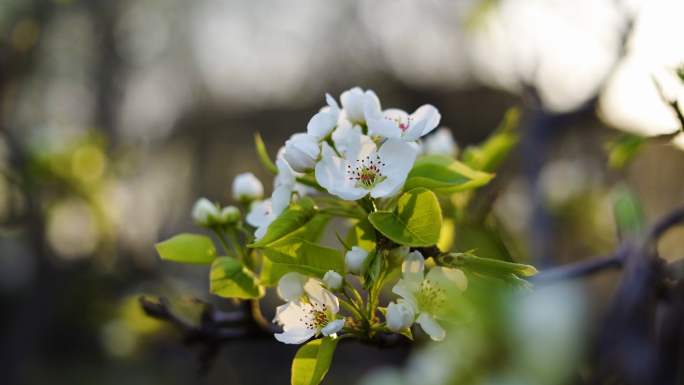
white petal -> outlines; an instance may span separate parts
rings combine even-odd
[[[369,136],[353,134],[347,147],[346,158],[353,169],[357,166],[357,161],[365,159],[368,157],[374,158],[373,154],[376,152],[376,145]]]
[[[328,323],[321,331],[324,336],[327,336],[335,333],[343,328],[345,323],[345,319],[343,318],[344,319],[339,319]]]
[[[328,112],[319,112],[312,117],[309,122],[307,126],[307,133],[311,135],[320,141],[328,135],[334,129],[337,124],[338,115]]]
[[[316,164],[315,171],[315,175],[317,182],[331,194],[336,195],[345,200],[357,200],[366,195],[368,191],[362,188],[356,188],[354,182],[350,180],[347,172],[349,169],[349,163],[344,159],[336,157],[324,157],[321,161]]]
[[[339,312],[339,301],[336,296],[329,291],[323,288],[321,280],[311,279],[304,284],[304,290],[306,293],[310,303],[314,305],[317,309],[327,310],[335,314]]]
[[[276,165],[278,170],[278,174],[275,179],[274,184],[274,188],[277,188],[283,185],[287,185],[291,187],[295,185],[295,176],[294,172],[288,163],[284,159],[280,158],[276,160]]]
[[[272,198],[272,207],[273,213],[276,217],[282,213],[289,205],[291,200],[292,191],[292,187],[288,185],[282,185],[276,189],[273,193]]]
[[[270,223],[259,227],[256,229],[254,234],[255,236],[255,240],[258,241],[267,233],[267,230]]]
[[[371,90],[366,91],[366,97],[364,103],[364,114],[366,122],[370,119],[381,120],[383,117],[381,109],[380,102],[376,94]]]
[[[389,139],[383,144],[378,152],[381,161],[384,165],[381,170],[386,179],[375,186],[371,193],[372,197],[388,197],[392,196],[398,192],[405,182],[408,175],[415,162],[417,155],[416,150],[409,144],[399,139]]]
[[[435,341],[441,341],[445,336],[445,331],[433,317],[428,313],[422,312],[417,319],[416,323],[420,324],[422,329]]]
[[[383,119],[378,119],[368,118],[367,123],[370,133],[375,136],[379,136],[387,138],[398,138],[402,136],[402,132],[395,122],[389,120]]]
[[[406,260],[402,266],[402,270],[407,287],[413,293],[420,291],[420,286],[424,279],[423,271],[424,269],[424,259],[421,253],[417,251],[409,253]]]
[[[394,332],[399,332],[404,330],[412,325],[414,320],[414,313],[410,307],[403,303],[399,304],[392,302],[390,302],[386,310],[386,322],[388,329]]]
[[[415,141],[423,135],[424,128],[426,124],[426,120],[422,120],[417,122],[412,122],[407,130],[403,133],[402,140],[406,142],[410,142]]]
[[[364,119],[364,105],[365,99],[363,90],[359,87],[355,87],[351,89],[342,93],[340,98],[342,106],[346,113],[349,119],[354,122],[362,122]]]
[[[272,201],[270,198],[265,200],[256,202],[252,206],[251,211],[247,214],[246,219],[247,223],[255,227],[260,227],[268,224],[272,222],[275,217],[272,206]]]
[[[420,136],[425,135],[435,129],[439,124],[441,119],[441,115],[435,107],[431,105],[427,104],[418,108],[411,116],[414,121],[425,120],[426,124]]]
[[[300,344],[306,341],[315,335],[316,331],[315,329],[310,329],[304,326],[300,327],[291,328],[284,332],[279,334],[277,333],[273,336],[279,341],[288,344]]]
[[[290,302],[300,302],[305,293],[304,286],[309,279],[309,277],[299,273],[291,272],[284,275],[280,280],[278,284],[278,292],[283,299],[284,300]]]
[[[468,280],[462,270],[458,269],[446,268],[438,266],[432,268],[427,274],[425,279],[430,281],[430,286],[437,286],[437,288],[444,290],[448,293],[453,293],[456,295],[460,292],[465,291],[467,288]]]
[[[330,112],[338,116],[340,112],[340,108],[336,100],[328,93],[327,92],[325,96],[326,98],[326,102],[330,108]]]

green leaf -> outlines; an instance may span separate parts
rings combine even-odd
[[[404,187],[405,191],[421,187],[429,189],[440,194],[451,194],[457,192],[469,190],[480,187],[487,184],[495,175],[479,171],[475,171],[464,164],[458,161],[442,155],[431,155],[419,159],[410,172]]]
[[[261,250],[265,257],[275,263],[281,264],[292,271],[321,278],[330,270],[334,270],[344,276],[344,259],[340,251],[335,249],[330,248],[298,238],[286,238],[269,245]]]
[[[317,211],[314,201],[308,197],[304,197],[295,204],[290,206],[279,215],[268,227],[267,232],[259,241],[248,246],[250,247],[262,247],[281,239],[294,232],[304,226],[316,215]]]
[[[356,246],[368,251],[372,250],[376,247],[377,241],[376,232],[373,226],[368,219],[364,219],[357,222],[349,231],[346,238],[346,246],[351,247]]]
[[[519,142],[519,138],[518,134],[514,132],[518,125],[520,120],[520,109],[513,107],[507,111],[502,121],[495,131],[482,143],[476,146],[469,146],[465,148],[462,157],[462,162],[476,170],[488,172],[496,171],[511,151]]]
[[[363,289],[368,289],[378,280],[383,260],[383,254],[379,253],[377,249],[373,249],[368,255],[364,261],[361,272],[364,276],[364,280]]]
[[[636,135],[625,135],[617,138],[607,144],[606,149],[609,155],[608,162],[609,167],[614,170],[620,170],[637,156],[645,149],[648,142],[648,138]]]
[[[258,131],[255,135],[255,140],[256,150],[259,157],[262,163],[266,169],[277,176],[278,172],[277,166],[273,163],[268,155],[265,145]]]
[[[193,264],[211,264],[217,257],[217,252],[212,240],[206,236],[185,233],[178,235],[157,244],[155,246],[161,258],[165,260]]]
[[[418,188],[405,193],[399,200],[396,208],[393,212],[379,211],[370,214],[368,218],[370,222],[378,231],[391,240],[400,244],[413,247],[428,246],[436,244],[439,239],[442,218],[440,206],[434,193],[424,188]]]
[[[304,225],[290,234],[286,235],[286,237],[296,237],[301,238],[308,241],[316,243],[320,242],[327,228],[327,226],[331,218],[330,216],[322,214],[317,214]]]
[[[286,266],[278,263],[274,263],[270,260],[268,258],[264,258],[260,275],[260,281],[263,286],[267,287],[276,286],[279,282],[280,278],[286,274],[292,271]]]
[[[214,262],[211,269],[210,278],[210,289],[211,293],[224,297],[231,298],[240,298],[245,299],[262,297],[265,293],[264,287],[259,285],[259,281],[250,270],[245,267],[236,259],[228,257],[221,257]]]
[[[627,187],[623,186],[618,186],[611,192],[613,204],[613,214],[620,238],[627,238],[638,241],[644,239],[646,232],[646,222],[641,201],[635,193]]]
[[[328,336],[323,338],[314,340],[301,347],[297,353],[293,362],[291,382],[292,385],[314,385],[319,384],[329,369],[336,346],[339,340]]]

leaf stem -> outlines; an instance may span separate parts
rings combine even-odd
[[[223,231],[217,228],[213,228],[213,230],[220,242],[225,252],[230,255],[239,260],[241,259],[238,255],[228,244],[223,233]]]

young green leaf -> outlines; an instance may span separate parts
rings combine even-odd
[[[157,244],[155,246],[161,258],[166,260],[191,264],[211,264],[217,257],[217,252],[212,240],[206,236],[185,233],[178,235]]]
[[[211,293],[224,297],[231,298],[240,298],[244,299],[253,298],[261,298],[265,293],[264,287],[260,285],[258,280],[251,271],[241,264],[238,260],[228,257],[221,257],[214,262],[211,269],[210,278],[210,289]]]
[[[606,145],[606,150],[609,154],[608,165],[612,170],[620,170],[631,161],[644,151],[648,142],[648,138],[637,135],[624,135],[613,140]]]
[[[263,286],[268,287],[274,286],[278,285],[280,278],[286,274],[292,271],[287,266],[277,263],[272,262],[269,258],[264,258],[260,275],[260,281]]]
[[[465,148],[462,157],[462,162],[476,170],[487,172],[491,172],[496,171],[504,160],[519,141],[519,136],[514,131],[518,125],[520,120],[520,109],[513,107],[507,111],[502,121],[495,131],[483,142],[476,146],[469,146]]]
[[[255,140],[256,150],[259,157],[262,163],[266,169],[277,176],[278,172],[277,166],[273,163],[268,155],[265,145],[258,131],[255,135]]]
[[[375,248],[377,243],[376,231],[371,223],[366,219],[358,221],[349,231],[346,238],[346,245],[349,247],[357,246],[365,250],[371,250]]]
[[[291,382],[292,385],[315,385],[319,384],[329,369],[335,349],[339,339],[328,336],[323,338],[313,340],[301,347],[297,353],[293,362]]]
[[[469,190],[480,187],[487,184],[495,175],[479,171],[475,171],[464,164],[458,161],[442,155],[431,155],[422,158],[417,161],[408,176],[404,189],[409,190],[420,187],[429,189],[438,194],[452,194],[456,192]]]
[[[399,199],[395,212],[379,211],[369,214],[369,221],[378,231],[391,240],[399,244],[414,247],[435,245],[439,239],[442,218],[440,206],[434,193],[424,188],[417,188],[406,193]]]
[[[339,250],[328,248],[315,243],[309,242],[300,238],[286,238],[269,245],[261,250],[265,257],[275,263],[284,265],[288,269],[304,274],[322,278],[330,269],[344,275],[344,258]]]
[[[295,204],[290,206],[279,215],[268,227],[267,233],[258,241],[248,246],[251,247],[263,247],[281,239],[296,231],[306,225],[309,221],[313,219],[317,212],[315,203],[310,197],[304,197]]]

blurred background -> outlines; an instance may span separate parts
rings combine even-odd
[[[209,294],[208,267],[161,262],[153,244],[181,232],[201,232],[190,220],[190,207],[199,196],[230,205],[232,178],[239,173],[254,172],[271,192],[272,180],[255,155],[253,133],[260,132],[272,157],[291,134],[305,130],[309,119],[323,106],[326,91],[338,99],[341,92],[357,85],[377,92],[383,106],[412,111],[426,102],[437,107],[460,148],[483,141],[495,129],[510,106],[521,108],[520,143],[498,171],[496,180],[477,194],[471,225],[456,226],[455,250],[464,251],[474,244],[485,256],[532,264],[543,269],[610,252],[619,244],[612,208],[616,194],[630,194],[648,223],[684,202],[684,135],[673,136],[682,127],[667,102],[681,100],[683,88],[675,70],[684,62],[684,3],[676,0],[613,0],[311,1],[123,0],[1,0],[0,11],[0,384],[248,384],[287,383],[296,348],[271,341],[240,341],[223,347],[209,375],[199,376],[195,351],[184,346],[176,330],[143,314],[136,299],[142,294],[166,296],[190,320],[202,310],[192,297],[214,302],[222,309],[232,309],[232,303]],[[564,384],[564,372],[581,374],[588,344],[620,280],[620,271],[611,271],[575,281],[569,287],[542,289],[520,305],[521,312],[507,315],[514,335],[543,331],[558,338],[538,338],[526,362],[542,362],[555,353],[559,364],[546,366]],[[340,345],[324,384],[346,384],[377,375],[376,383],[401,375],[404,366],[425,369],[439,360],[413,354],[408,346],[385,350],[352,343]],[[658,245],[661,256],[670,262],[684,257],[683,230],[672,230]],[[640,144],[625,159],[610,151],[622,137]],[[263,303],[280,304],[271,290]],[[494,382],[509,383],[503,368]],[[333,234],[323,241],[337,248]]]

